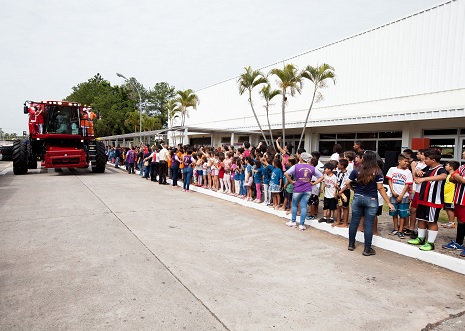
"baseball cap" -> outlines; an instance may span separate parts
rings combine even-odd
[[[305,152],[301,154],[300,155],[303,161],[304,160],[306,162],[308,162],[311,158],[312,156],[308,153]]]

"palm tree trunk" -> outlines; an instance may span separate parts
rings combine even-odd
[[[286,99],[285,94],[285,89],[283,89],[283,93],[282,108],[282,133],[283,149],[285,145],[286,147],[285,127],[285,103]]]
[[[305,131],[309,116],[310,113],[313,105],[317,90],[316,85],[315,87],[311,104],[308,110],[304,125],[302,131],[301,136],[299,140],[299,143],[297,149],[299,149],[304,135]]]
[[[260,123],[257,116],[255,111],[253,105],[251,97],[251,92],[249,89],[249,102],[253,112],[254,116],[259,127],[261,133],[265,141],[266,145],[268,145],[268,140],[267,142],[266,136],[265,136]]]
[[[270,123],[269,118],[268,104],[266,107],[266,113],[267,121],[269,129],[271,141],[269,142],[273,143],[273,141],[274,141],[272,132]]]

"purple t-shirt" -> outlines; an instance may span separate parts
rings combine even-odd
[[[312,165],[303,163],[302,165],[300,163],[293,166],[285,172],[291,176],[293,175],[295,179],[294,189],[293,192],[296,193],[309,192],[312,190],[312,186],[311,182],[312,180],[312,176],[319,178],[323,176],[321,172],[313,167]]]

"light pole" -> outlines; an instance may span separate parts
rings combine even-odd
[[[119,73],[116,73],[117,76],[123,78],[127,83],[128,81],[137,92],[139,96],[139,107],[138,105],[139,110],[140,120],[140,144],[142,141],[142,100],[140,92],[137,86],[138,85],[132,84],[134,83],[130,80],[129,80],[123,75]]]

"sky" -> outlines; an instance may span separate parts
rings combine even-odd
[[[374,28],[445,2],[440,0],[279,0],[238,0],[232,1],[210,0],[180,0],[176,1],[136,0],[26,0],[16,1],[0,0],[0,93],[2,100],[0,111],[0,127],[4,132],[21,134],[27,127],[27,115],[23,114],[24,100],[61,100],[70,94],[73,86],[86,81],[99,73],[113,85],[123,85],[125,80],[116,76],[117,71],[129,78],[134,77],[147,88],[153,88],[157,82],[165,81],[179,89],[198,90],[240,75],[246,65],[257,69]]]

